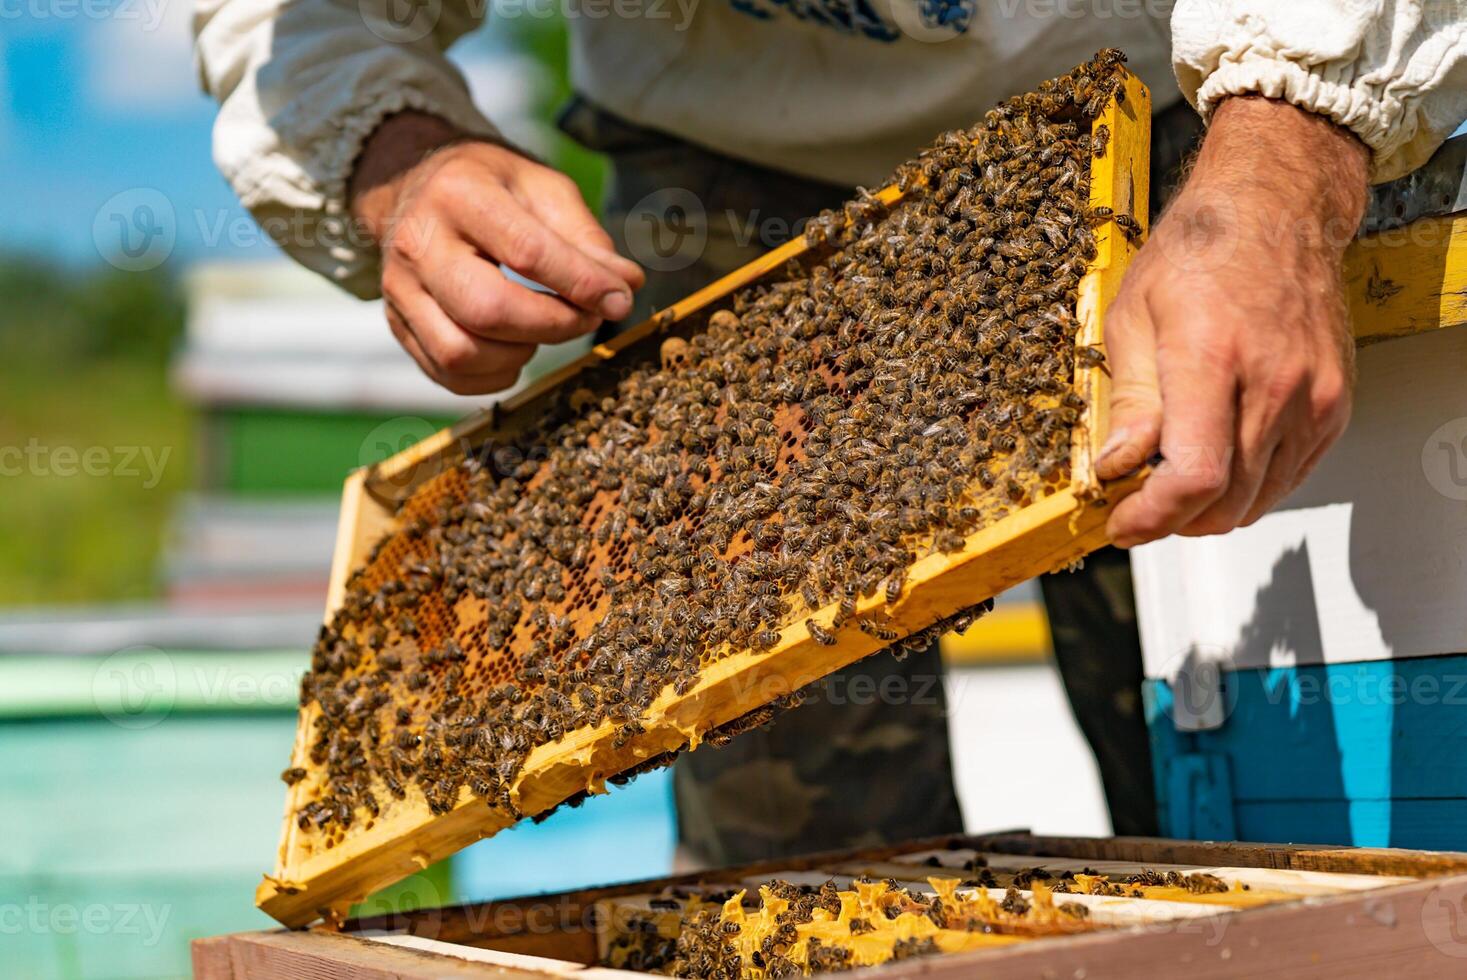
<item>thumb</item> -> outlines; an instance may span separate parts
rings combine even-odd
[[[1139,309],[1135,303],[1116,302],[1108,314],[1105,332],[1107,359],[1111,372],[1110,411],[1110,431],[1095,463],[1096,475],[1103,480],[1115,479],[1140,468],[1159,448],[1162,404],[1158,385],[1154,326],[1143,304]]]

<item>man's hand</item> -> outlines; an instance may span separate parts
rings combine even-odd
[[[1107,527],[1114,543],[1125,548],[1171,534],[1210,535],[1253,523],[1302,481],[1348,421],[1353,379],[1353,346],[1341,289],[1341,258],[1363,215],[1369,152],[1352,134],[1290,105],[1256,97],[1233,97],[1218,107],[1192,174],[1133,263],[1107,315],[1105,338],[1112,377],[1112,433],[1095,466],[1102,480],[1122,476],[1159,451],[1165,460],[1139,491],[1117,504]]]
[[[389,324],[396,338],[431,378],[457,394],[483,394],[512,386],[538,344],[564,341],[594,330],[603,320],[624,318],[632,308],[632,292],[645,282],[638,265],[618,255],[570,179],[500,144],[469,140],[437,117],[405,112],[385,120],[368,142],[352,174],[351,211],[383,249],[382,284]],[[499,263],[555,291],[556,296],[538,292],[505,277]]]

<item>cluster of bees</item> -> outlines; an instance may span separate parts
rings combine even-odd
[[[701,980],[738,980],[804,976],[845,971],[881,963],[1005,944],[1027,938],[1068,934],[1089,929],[1087,906],[1074,902],[1055,902],[1053,890],[1040,883],[1027,898],[1011,887],[1000,901],[982,892],[959,892],[959,888],[973,884],[952,879],[930,879],[933,892],[914,891],[891,879],[876,881],[858,879],[844,890],[831,881],[815,887],[775,879],[762,886],[756,895],[741,893],[722,904],[690,903],[671,939],[662,928],[630,929],[611,950],[617,966]]]
[[[313,790],[296,815],[301,828],[343,828],[417,792],[435,813],[457,806],[464,789],[517,817],[514,783],[528,752],[573,730],[609,724],[617,747],[641,735],[658,696],[690,692],[707,664],[731,651],[767,649],[803,638],[829,646],[853,628],[901,652],[926,647],[942,630],[963,628],[989,607],[986,602],[910,637],[879,615],[855,615],[859,598],[901,599],[909,567],[923,555],[960,551],[969,534],[1052,490],[1065,476],[1073,427],[1086,405],[1071,387],[1077,363],[1097,363],[1099,353],[1075,346],[1077,287],[1096,251],[1093,226],[1114,216],[1087,209],[1089,161],[1106,146],[1090,136],[1092,119],[1121,89],[1119,52],[1106,51],[1074,71],[993,109],[971,130],[947,134],[895,173],[904,196],[892,205],[867,192],[808,224],[809,259],[736,294],[693,335],[665,340],[661,359],[625,368],[599,391],[577,387],[506,453],[486,448],[415,492],[317,640],[301,703],[320,706],[309,743]],[[711,734],[716,744],[799,700],[792,694]],[[283,775],[292,784],[309,774],[295,767]],[[673,752],[638,767],[667,764]]]
[[[668,888],[656,896],[610,899],[598,912],[601,966],[703,980],[761,980],[845,971],[906,958],[958,952],[1114,926],[1092,918],[1090,906],[1067,896],[1082,895],[1170,901],[1209,901],[1208,897],[1249,890],[1242,882],[1230,884],[1212,873],[1147,870],[1113,877],[1090,868],[1053,870],[1040,866],[995,871],[980,854],[959,867],[944,865],[937,856],[910,867],[907,881],[858,877],[841,886],[833,878],[817,885],[773,878],[754,890],[717,885]],[[916,886],[924,867],[935,876]]]

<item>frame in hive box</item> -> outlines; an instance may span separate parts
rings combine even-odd
[[[1064,838],[1012,832],[928,840],[796,858],[612,886],[449,908],[428,908],[348,921],[341,931],[261,932],[197,940],[193,947],[195,976],[203,980],[235,980],[286,975],[329,977],[612,977],[650,974],[603,965],[625,927],[651,907],[676,910],[707,890],[753,889],[769,879],[849,882],[858,877],[889,878],[920,892],[933,877],[959,876],[980,863],[1002,889],[1039,869],[1052,880],[1080,872],[1117,880],[1156,880],[1169,874],[1206,876],[1227,886],[1208,894],[1189,894],[1183,889],[1147,885],[1122,898],[1087,894],[1086,927],[1062,934],[997,943],[982,948],[886,963],[872,969],[883,976],[966,977],[977,975],[1087,976],[1184,975],[1197,978],[1260,975],[1367,977],[1386,972],[1427,976],[1448,975],[1467,952],[1456,921],[1467,900],[1467,854],[1322,846],[1200,842],[1142,838]]]

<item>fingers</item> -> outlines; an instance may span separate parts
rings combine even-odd
[[[1139,468],[1157,450],[1161,431],[1162,403],[1157,381],[1155,335],[1144,302],[1136,303],[1118,300],[1112,307],[1106,328],[1107,361],[1112,375],[1110,401],[1110,434],[1097,459],[1095,466],[1097,476],[1103,480],[1115,479]]]
[[[552,290],[570,303],[591,314],[609,319],[619,319],[631,313],[633,285],[626,278],[572,245],[536,215],[522,207],[512,194],[499,185],[489,185],[472,198],[464,201],[453,219],[460,234],[482,253]]]
[[[431,379],[452,392],[463,395],[488,394],[511,387],[536,349],[534,345],[485,340],[465,331],[451,320],[426,293],[402,295],[387,301],[387,319],[394,336]]]
[[[1280,442],[1268,464],[1267,470],[1254,499],[1237,525],[1243,527],[1250,526],[1271,510],[1299,485],[1307,475],[1309,466],[1298,440],[1285,437]]]
[[[615,253],[611,240],[597,224],[571,180],[504,146],[472,142],[454,145],[426,157],[394,186],[386,225],[394,232],[379,237],[383,254],[382,291],[388,302],[387,318],[395,336],[429,376],[457,393],[486,393],[510,386],[539,343],[560,343],[595,330],[605,318],[623,319],[632,310],[632,291],[646,281],[640,268]],[[551,293],[527,287],[506,272],[506,268],[549,289]]]
[[[1255,433],[1253,439],[1239,431],[1224,490],[1220,497],[1197,516],[1178,529],[1177,533],[1186,536],[1202,536],[1225,533],[1240,525],[1259,498],[1268,480],[1273,479],[1273,489],[1288,478],[1294,468],[1280,452],[1281,439],[1276,432],[1267,434]]]
[[[1250,526],[1275,507],[1307,480],[1324,455],[1343,432],[1349,416],[1348,397],[1344,397],[1344,406],[1336,405],[1325,408],[1326,424],[1313,439],[1286,435],[1270,466],[1257,498],[1238,526]],[[1319,406],[1310,406],[1310,410],[1317,410]]]
[[[565,240],[621,278],[635,291],[645,285],[646,275],[639,265],[617,253],[613,242],[586,205],[575,182],[558,172],[540,168],[523,181],[526,193],[521,202]]]
[[[1206,325],[1189,332],[1194,341],[1158,350],[1158,371],[1161,397],[1166,409],[1159,446],[1165,459],[1141,489],[1116,505],[1107,528],[1117,546],[1128,547],[1165,536],[1184,527],[1223,495],[1227,487],[1234,449],[1237,387],[1234,373],[1228,369],[1225,350],[1208,350]]]
[[[462,243],[450,243],[439,250],[425,267],[427,288],[447,316],[465,330],[486,340],[518,344],[546,344],[563,342],[594,330],[602,318],[578,309],[556,296],[537,291],[507,278],[498,266]]]
[[[1267,391],[1254,386],[1241,392],[1235,447],[1225,491],[1213,504],[1179,530],[1180,534],[1194,536],[1225,533],[1240,525],[1265,492],[1276,499],[1291,490],[1300,459],[1294,451],[1294,442],[1284,446],[1284,433],[1299,431],[1304,420],[1299,392],[1282,406],[1270,401]]]

